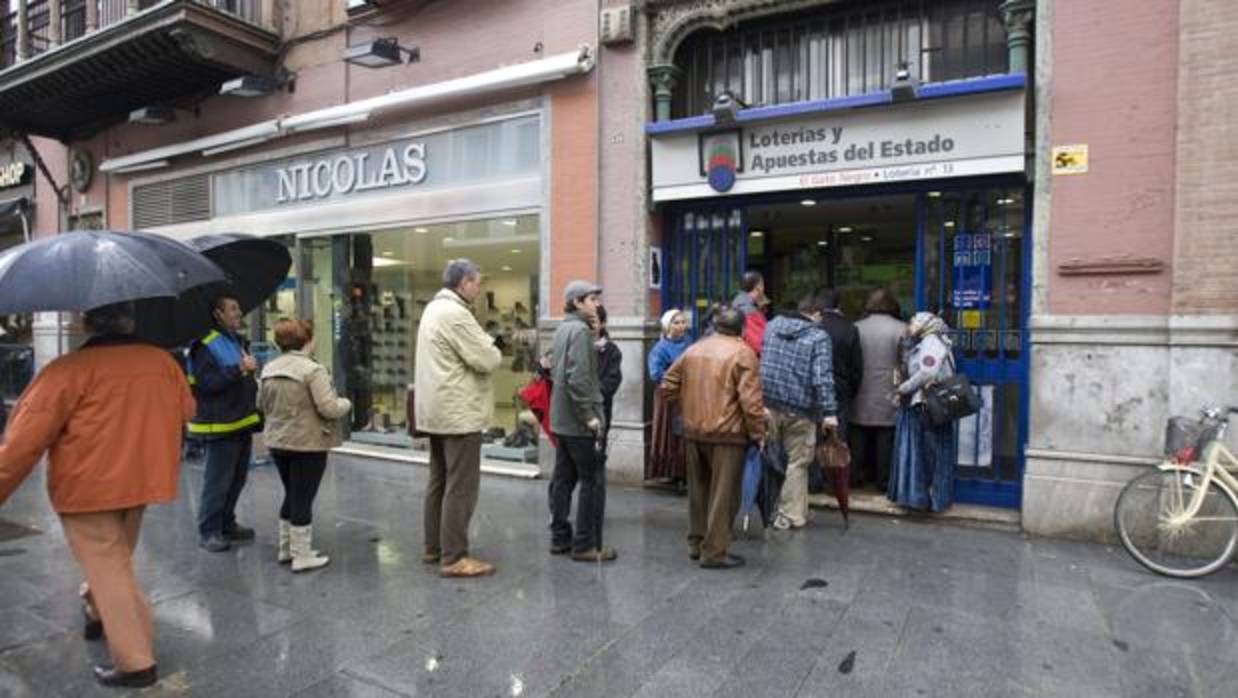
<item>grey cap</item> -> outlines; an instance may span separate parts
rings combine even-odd
[[[591,294],[598,294],[602,293],[602,288],[594,283],[582,280],[572,280],[565,286],[564,295],[565,302],[569,303],[583,298]]]

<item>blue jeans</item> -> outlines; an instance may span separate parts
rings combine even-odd
[[[220,535],[236,526],[235,507],[246,482],[251,459],[252,435],[247,432],[241,435],[222,438],[205,442],[206,461],[198,519],[199,534],[202,539]]]

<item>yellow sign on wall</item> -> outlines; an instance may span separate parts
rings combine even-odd
[[[1072,144],[1052,147],[1052,171],[1053,175],[1074,174],[1088,173],[1088,144]]]

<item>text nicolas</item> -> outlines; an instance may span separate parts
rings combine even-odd
[[[324,198],[335,195],[421,183],[427,175],[424,143],[411,143],[400,149],[393,147],[385,148],[380,161],[369,153],[343,154],[314,161],[297,163],[277,168],[278,184],[277,203]]]

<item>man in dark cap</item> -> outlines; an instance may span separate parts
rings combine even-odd
[[[552,389],[550,412],[551,429],[557,441],[556,463],[550,488],[551,528],[552,533],[551,554],[571,554],[573,560],[587,562],[609,562],[617,557],[615,550],[602,546],[602,525],[605,502],[605,475],[599,438],[604,432],[603,401],[597,367],[597,353],[594,348],[596,315],[602,288],[590,282],[577,280],[568,283],[564,290],[565,316],[554,336],[551,353]],[[569,519],[572,493],[579,483],[575,532]]]

